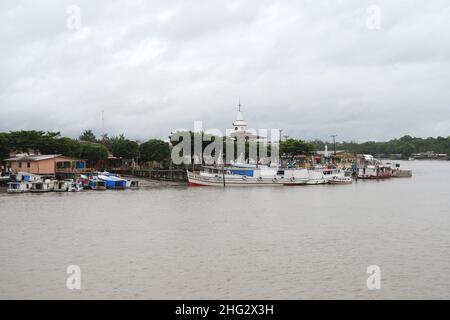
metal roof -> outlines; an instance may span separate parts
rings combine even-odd
[[[49,154],[47,155],[22,155],[6,159],[2,160],[5,161],[40,161],[44,160],[53,159],[62,156],[66,158],[75,159],[77,159],[77,158],[63,156],[62,154]],[[81,159],[79,159],[79,160],[83,160]]]

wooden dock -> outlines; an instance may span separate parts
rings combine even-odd
[[[118,169],[114,170],[109,171],[109,172],[118,174],[150,179],[162,181],[183,182],[188,182],[186,170],[178,169],[133,169],[135,170],[129,169]]]

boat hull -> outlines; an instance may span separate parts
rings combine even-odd
[[[380,175],[358,175],[358,179],[366,179],[370,180],[381,179],[387,179],[392,177],[392,175],[390,174],[384,174]]]
[[[328,184],[338,185],[347,184],[352,184],[353,182],[353,180],[351,179],[333,179],[328,181]]]
[[[393,178],[407,178],[412,177],[412,171],[410,170],[393,170],[392,175]]]
[[[265,186],[283,186],[284,184],[281,179],[269,178],[258,178],[243,176],[235,175],[237,176],[225,176],[225,186],[256,186],[260,187]],[[189,186],[208,186],[223,187],[224,185],[223,178],[219,176],[217,177],[207,177],[195,174],[188,172],[188,178]]]

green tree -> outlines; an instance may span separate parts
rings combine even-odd
[[[126,139],[117,139],[112,142],[112,147],[111,147],[113,155],[117,157],[121,157],[125,159],[134,159],[138,157],[139,153],[139,145],[134,141],[133,141]]]
[[[54,144],[56,152],[54,153],[64,154],[62,155],[73,157],[80,157],[82,152],[82,145],[79,141],[75,140],[65,137],[63,137],[55,140]]]
[[[7,133],[2,132],[1,134],[0,132],[0,160],[3,159],[7,158],[9,155],[10,146],[9,143],[9,134]]]
[[[403,144],[400,150],[402,151],[400,152],[403,156],[407,157],[411,156],[411,154],[415,152],[415,147],[413,143],[410,142],[408,143]]]
[[[152,139],[142,144],[139,146],[140,160],[143,161],[155,161],[159,162],[167,159],[170,155],[170,149],[168,143],[161,140],[156,139]]]
[[[102,145],[98,144],[88,143],[83,143],[82,145],[81,143],[80,157],[89,161],[94,162],[101,160],[107,159],[108,155],[108,151],[106,147]]]
[[[280,152],[292,158],[296,155],[305,154],[307,154],[314,151],[315,149],[313,144],[299,139],[288,139],[288,140],[280,142]]]
[[[97,141],[95,134],[93,133],[91,129],[87,129],[89,130],[85,130],[79,138],[80,141],[95,142]]]

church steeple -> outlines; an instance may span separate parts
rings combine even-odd
[[[245,131],[247,125],[245,123],[243,115],[241,111],[241,107],[240,96],[239,98],[238,107],[238,111],[236,119],[233,123],[234,129],[236,131]]]

